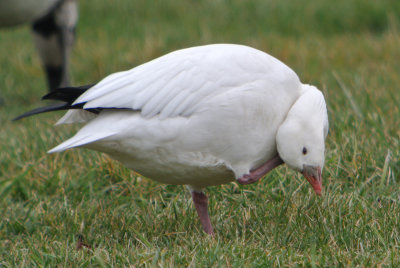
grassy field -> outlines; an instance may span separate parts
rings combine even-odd
[[[4,102],[0,107],[0,267],[57,266],[150,266],[235,267],[272,265],[277,266],[400,266],[400,2],[396,0],[377,1],[373,0],[308,1],[239,1],[189,1],[167,0],[162,1],[80,0],[80,17],[77,40],[71,62],[73,83],[77,85],[95,82],[109,73],[130,68],[167,52],[185,47],[211,43],[241,43],[263,50],[280,59],[295,70],[303,82],[316,85],[324,92],[329,109],[330,131],[327,141],[326,163],[323,174],[325,187],[323,197],[317,197],[303,177],[282,165],[256,185],[240,186],[235,183],[209,188],[211,220],[217,230],[214,239],[203,233],[186,187],[162,185],[137,176],[119,164],[98,153],[80,149],[49,156],[46,151],[74,133],[77,127],[52,127],[61,113],[43,115],[12,123],[12,118],[25,111],[40,105],[39,99],[46,91],[45,80],[27,27],[0,30],[0,94]],[[81,236],[92,248],[76,250]]]

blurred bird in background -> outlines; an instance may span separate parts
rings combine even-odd
[[[78,18],[78,10],[76,0],[0,0],[0,27],[6,27],[24,24],[31,24],[34,41],[46,73],[47,81],[49,92],[60,87],[64,87],[69,85],[69,76],[68,65],[70,52],[75,38],[75,29]]]

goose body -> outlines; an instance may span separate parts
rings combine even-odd
[[[0,26],[12,26],[20,24],[29,23],[38,19],[46,15],[60,0],[0,0]]]
[[[52,149],[51,153],[63,151],[75,147],[83,147],[103,152],[135,171],[149,178],[163,183],[188,185],[204,228],[209,234],[213,231],[207,215],[201,212],[206,199],[202,191],[204,187],[237,181],[244,184],[256,181],[273,168],[284,162],[307,177],[314,179],[314,184],[310,181],[317,193],[321,190],[320,174],[323,166],[324,142],[328,129],[326,106],[322,93],[314,87],[302,84],[294,71],[272,56],[250,47],[230,44],[217,44],[178,50],[127,71],[110,75],[75,98],[65,107],[70,109],[58,123],[86,123],[75,136]],[[66,100],[63,94],[46,97]],[[302,134],[309,127],[310,137]],[[290,147],[285,144],[289,139],[293,140]],[[303,154],[306,147],[311,152],[307,155]],[[297,135],[303,139],[296,144]]]
[[[240,177],[276,155],[276,132],[292,105],[304,89],[297,76],[292,70],[276,59],[260,51],[239,45],[211,45],[186,49],[172,53],[126,72],[115,74],[106,78],[78,98],[75,103],[86,103],[84,108],[115,107],[136,110],[106,110],[91,120],[72,138],[51,151],[55,152],[79,146],[105,152],[128,167],[147,177],[167,184],[186,184],[198,189],[208,186],[226,183]],[[81,122],[79,115],[87,112],[80,110],[71,110],[60,122]]]

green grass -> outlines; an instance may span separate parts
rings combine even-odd
[[[328,106],[330,122],[324,177],[324,195],[317,198],[304,178],[285,167],[278,168],[259,183],[247,186],[232,184],[209,188],[211,220],[217,230],[214,239],[203,234],[188,192],[183,186],[162,185],[136,176],[119,164],[98,153],[80,149],[48,156],[46,151],[74,133],[76,126],[52,127],[61,113],[43,115],[17,122],[10,121],[13,117],[40,104],[39,99],[45,92],[45,81],[27,27],[2,30],[0,37],[0,93],[4,102],[0,109],[0,266],[127,266],[131,265],[213,267],[224,266],[349,266],[400,266],[400,87],[400,1],[350,0],[332,1],[263,1],[204,1],[128,1],[80,0],[80,16],[78,36],[71,63],[74,85],[92,83],[112,72],[127,69],[178,48],[217,42],[231,42],[249,45],[268,52],[286,63],[298,73],[303,82],[316,85],[324,92]],[[93,249],[76,250],[79,234]]]

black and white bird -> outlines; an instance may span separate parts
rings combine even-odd
[[[34,41],[38,51],[46,73],[48,86],[49,90],[52,90],[69,85],[69,78],[68,67],[69,57],[75,34],[75,29],[78,17],[77,5],[76,0],[0,0],[0,27],[5,27],[23,24],[31,24]]]
[[[328,131],[328,117],[323,93],[313,86],[302,84],[294,71],[275,58],[261,51],[246,46],[229,44],[216,44],[178,50],[127,71],[111,74],[93,86],[61,89],[49,94],[43,98],[64,101],[60,104],[42,108],[24,114],[19,118],[47,111],[70,109],[56,124],[85,123],[76,135],[49,151],[53,153],[77,147],[83,147],[106,153],[129,168],[153,180],[168,184],[187,185],[191,192],[193,201],[205,232],[212,235],[213,229],[207,211],[207,198],[203,191],[204,187],[234,182],[247,184],[256,182],[274,168],[284,163],[304,175],[319,196],[322,190],[322,180],[321,173],[324,165],[325,141]]]

